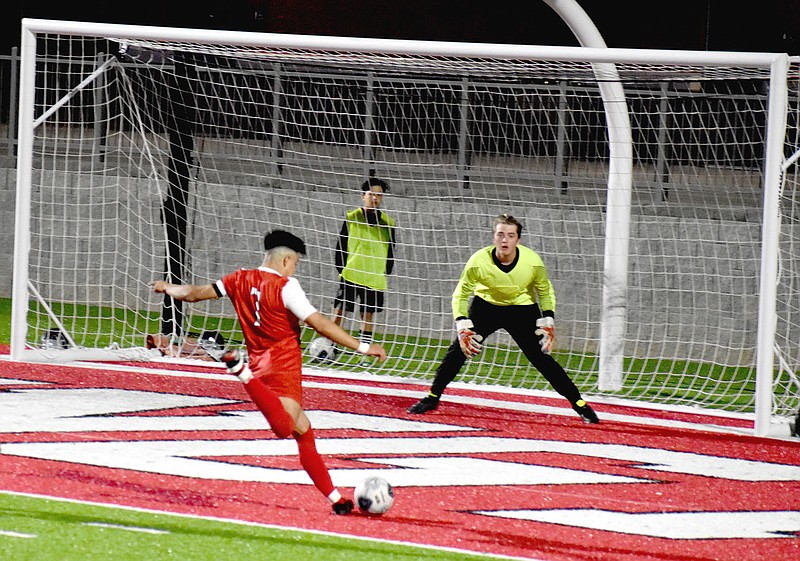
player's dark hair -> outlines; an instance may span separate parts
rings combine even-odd
[[[492,229],[494,230],[498,224],[503,224],[512,225],[516,226],[518,236],[521,236],[523,229],[521,222],[511,215],[506,213],[500,215],[495,219],[494,224]]]
[[[372,187],[379,186],[383,192],[387,192],[389,188],[387,183],[383,180],[375,177],[372,177],[367,180],[361,185],[361,190],[365,192],[370,191]]]
[[[299,254],[306,255],[306,246],[302,239],[284,230],[274,230],[267,233],[264,238],[264,249],[268,251],[277,247],[286,247],[294,251]]]

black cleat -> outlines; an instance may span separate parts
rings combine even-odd
[[[582,400],[577,403],[583,403],[583,405],[573,404],[572,407],[575,410],[585,423],[590,424],[597,424],[600,422],[598,417],[594,410],[584,401]]]
[[[418,402],[407,409],[408,412],[414,414],[421,414],[437,409],[439,402],[439,398],[430,395],[423,398]]]
[[[333,512],[337,515],[347,515],[353,510],[354,504],[351,500],[342,498],[338,501],[332,505]]]

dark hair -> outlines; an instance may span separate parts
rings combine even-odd
[[[306,246],[302,239],[284,230],[274,230],[267,233],[264,238],[264,249],[268,251],[277,247],[286,247],[294,251],[299,254],[306,255]]]
[[[492,230],[494,231],[497,225],[502,224],[511,225],[515,225],[517,229],[518,236],[521,236],[523,228],[522,224],[514,217],[509,214],[505,213],[500,215],[495,219],[494,224]]]
[[[378,178],[372,177],[367,180],[361,185],[361,190],[365,192],[371,190],[371,187],[377,186],[381,187],[383,192],[387,192],[389,189],[388,184],[383,180]]]

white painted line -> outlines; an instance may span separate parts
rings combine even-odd
[[[34,534],[29,534],[11,531],[0,530],[0,536],[8,537],[23,538],[36,538],[39,536]]]
[[[0,386],[9,385],[35,385],[39,386],[49,384],[46,382],[37,382],[17,379],[7,378],[0,378]]]
[[[152,534],[170,534],[169,531],[153,529],[154,528],[148,528],[129,526],[115,524],[105,523],[88,522],[83,525],[88,526],[120,530],[134,532]]]
[[[489,516],[558,524],[627,534],[679,540],[699,539],[703,540],[720,539],[792,539],[800,530],[800,512],[795,511],[695,512],[656,512],[630,513],[591,509],[557,509],[551,510],[483,511],[478,513]]]

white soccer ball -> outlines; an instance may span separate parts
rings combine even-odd
[[[336,354],[336,349],[334,344],[330,339],[323,337],[317,337],[311,341],[307,347],[307,353],[314,361],[325,362],[331,362],[335,360]]]
[[[354,500],[361,511],[371,514],[382,514],[388,511],[394,503],[394,493],[393,488],[384,478],[374,476],[367,478],[358,484],[354,491]]]

